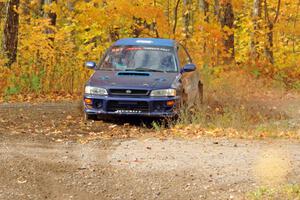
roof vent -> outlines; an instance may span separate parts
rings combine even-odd
[[[152,42],[154,41],[146,40],[137,40],[136,43],[150,44],[154,43]]]

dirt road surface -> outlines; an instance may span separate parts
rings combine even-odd
[[[261,186],[271,186],[300,183],[300,144],[296,141],[272,140],[256,141],[204,138],[196,140],[168,139],[160,139],[155,136],[152,130],[140,125],[128,124],[121,121],[115,122],[87,122],[82,121],[76,104],[47,104],[31,105],[27,104],[5,105],[0,105],[0,199],[173,199],[247,199],[247,193]]]

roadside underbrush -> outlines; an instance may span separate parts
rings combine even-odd
[[[300,96],[299,91],[286,89],[281,83],[270,79],[257,78],[251,74],[236,70],[219,73],[212,72],[212,69],[203,69],[200,74],[204,85],[204,103],[189,109],[182,109],[180,117],[175,121],[170,122],[168,126],[166,123],[160,123],[154,122],[147,127],[155,131],[155,135],[174,136],[193,138],[205,136],[214,137],[255,138],[287,138],[300,139]],[[28,94],[24,95],[22,94],[0,97],[0,102],[27,102],[31,103],[50,102],[59,102],[63,101],[70,102],[77,102],[81,97],[81,93],[71,94],[66,93],[40,94]],[[82,109],[77,114],[81,115]]]
[[[291,138],[300,139],[300,107],[299,103],[300,97],[297,91],[289,91],[284,88],[278,86],[276,82],[269,80],[256,79],[249,75],[236,72],[229,72],[218,77],[211,77],[207,75],[203,77],[205,86],[204,101],[202,105],[189,109],[186,108],[182,109],[180,117],[171,127],[172,132],[179,136],[220,136],[244,138],[261,138],[270,137]]]
[[[253,192],[252,192],[247,195],[249,200],[264,200],[283,199],[291,199],[295,200],[300,199],[300,185],[296,184],[292,185],[288,185],[276,188],[274,188],[262,187]]]

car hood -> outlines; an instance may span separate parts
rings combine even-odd
[[[121,72],[109,71],[96,71],[92,76],[89,81],[88,85],[93,86],[107,88],[107,89],[112,88],[128,88],[151,89],[159,89],[170,88],[179,75],[178,73],[172,73],[150,72],[131,72],[127,71],[125,72],[119,71]]]

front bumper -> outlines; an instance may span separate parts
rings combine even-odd
[[[161,117],[171,117],[177,115],[176,109],[179,101],[179,97],[145,97],[141,98],[137,97],[118,97],[104,96],[84,95],[84,106],[86,114],[105,115],[117,115],[138,116]],[[91,103],[87,104],[85,99],[90,99]],[[170,105],[173,101],[174,105]]]

